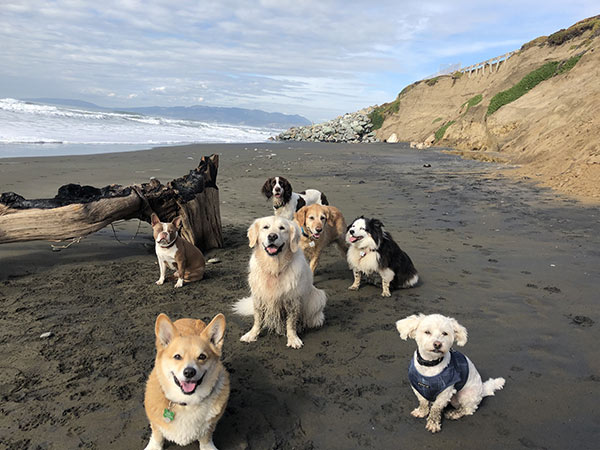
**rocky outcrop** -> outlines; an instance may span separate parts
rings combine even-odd
[[[370,107],[357,112],[345,114],[327,122],[310,126],[296,127],[291,128],[277,136],[275,140],[290,140],[301,141],[324,142],[366,143],[379,142],[375,135],[371,121],[368,115],[371,109]]]

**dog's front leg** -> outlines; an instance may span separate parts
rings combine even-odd
[[[304,345],[302,341],[297,334],[297,330],[299,315],[298,311],[291,311],[293,312],[288,312],[286,324],[287,338],[287,346],[294,348],[300,348]]]
[[[380,272],[380,273],[382,280],[382,292],[381,296],[385,297],[389,297],[391,296],[390,287],[391,282],[396,274],[390,269],[386,269]]]
[[[214,444],[212,438],[212,433],[209,433],[205,435],[199,440],[199,449],[202,450],[218,450]]]
[[[159,267],[160,271],[160,276],[158,280],[156,282],[157,285],[161,285],[164,283],[166,271],[166,263],[163,259],[159,257],[158,260]]]
[[[157,429],[151,425],[152,430],[152,434],[150,440],[148,444],[145,448],[144,450],[162,450],[163,448],[163,441],[164,439],[161,432]]]
[[[413,391],[418,399],[420,405],[412,411],[411,414],[414,417],[419,418],[423,418],[428,416],[429,410],[429,401],[422,396],[418,391],[413,388]]]
[[[243,335],[240,339],[240,341],[245,342],[252,342],[256,341],[260,333],[262,326],[263,318],[264,314],[261,309],[256,307],[256,303],[255,302],[254,313],[254,322],[252,327],[250,331]]]
[[[441,431],[441,418],[442,412],[447,405],[450,401],[452,397],[456,392],[455,386],[450,386],[440,393],[438,395],[436,399],[431,406],[430,409],[426,424],[426,429],[434,433]]]
[[[358,270],[354,269],[353,271],[354,277],[354,281],[352,285],[347,289],[351,290],[358,290],[360,286],[361,278],[361,272]]]

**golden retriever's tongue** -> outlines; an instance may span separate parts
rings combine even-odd
[[[180,381],[181,386],[182,390],[186,393],[190,393],[191,392],[195,389],[196,385],[196,384],[195,380],[194,382]]]
[[[279,248],[273,245],[269,245],[271,246],[266,247],[267,252],[270,254],[276,254],[279,249]]]

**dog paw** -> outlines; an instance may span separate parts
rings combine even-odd
[[[295,336],[291,337],[288,337],[287,346],[293,348],[297,349],[302,347],[303,346],[303,342],[302,341],[299,337]]]
[[[357,291],[359,288],[359,286],[352,284],[354,285],[349,286],[348,289],[348,290]]]
[[[256,335],[250,331],[249,332],[243,335],[240,339],[240,341],[245,342],[255,342],[257,339],[257,335]]]
[[[160,279],[156,281],[156,284],[159,285],[159,286],[164,284],[164,279]]]
[[[144,450],[162,450],[163,448],[163,446],[155,441],[153,440],[151,440],[145,448]]]
[[[423,418],[427,416],[429,412],[428,409],[423,409],[419,407],[418,407],[411,411],[411,415],[416,418]]]
[[[441,431],[441,425],[439,422],[431,421],[433,420],[428,420],[426,424],[426,429],[431,432],[434,433]]]
[[[183,279],[181,278],[179,278],[175,285],[175,288],[179,288],[183,287]]]
[[[382,297],[391,297],[391,295],[390,291],[383,291],[381,294]]]

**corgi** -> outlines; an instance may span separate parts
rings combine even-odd
[[[207,327],[202,320],[186,318],[172,322],[166,314],[159,314],[155,324],[156,346],[157,353],[154,367],[147,380],[144,404],[147,417],[153,433],[145,450],[162,450],[164,439],[183,446],[198,440],[200,450],[216,450],[212,437],[213,432],[226,407],[230,390],[228,373],[220,360],[223,344],[226,322],[223,314],[216,315]]]
[[[170,269],[176,270],[174,275],[177,280],[175,287],[179,288],[183,286],[184,282],[191,282],[203,279],[205,268],[205,258],[201,251],[194,245],[190,243],[178,234],[182,224],[182,219],[178,216],[169,223],[162,223],[154,212],[151,216],[151,222],[155,244],[155,248],[160,270],[160,276],[156,283],[158,286],[164,283],[167,265]]]

